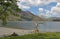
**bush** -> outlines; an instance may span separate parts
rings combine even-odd
[[[10,35],[12,36],[18,36],[18,34],[14,32],[12,32],[14,33]]]

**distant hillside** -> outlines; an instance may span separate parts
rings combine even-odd
[[[22,16],[18,17],[10,16],[10,19],[8,19],[12,21],[13,20],[24,21],[33,21],[35,17],[36,17],[38,21],[40,21],[45,20],[41,17],[39,17],[35,15],[28,11],[21,11],[18,13]],[[16,11],[15,13],[17,13]]]
[[[50,21],[60,21],[60,17],[51,17],[46,20]]]
[[[58,17],[53,17],[55,18],[51,21],[60,21],[60,18]]]

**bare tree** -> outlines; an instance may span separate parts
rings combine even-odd
[[[34,32],[39,32],[38,28],[38,24],[37,21],[38,23],[38,18],[35,16],[33,20],[34,20],[34,24],[35,28],[34,26]]]

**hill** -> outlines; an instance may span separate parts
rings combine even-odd
[[[33,21],[35,17],[36,17],[38,21],[40,21],[45,20],[41,17],[39,17],[35,15],[28,11],[22,11],[18,12],[14,12],[20,14],[21,16],[20,17],[10,16],[9,20],[12,21],[16,20],[17,21]]]
[[[60,17],[51,17],[46,20],[50,21],[60,21]]]

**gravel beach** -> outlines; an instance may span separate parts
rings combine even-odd
[[[20,29],[8,28],[4,27],[0,27],[0,36],[6,35],[10,35],[14,32],[18,34],[18,35],[22,35],[31,33],[32,31],[33,30],[28,30]]]

